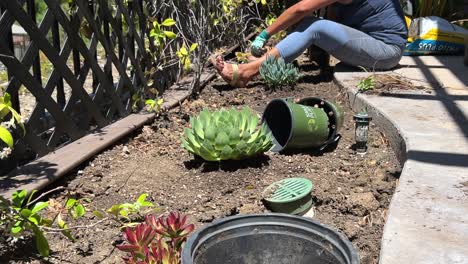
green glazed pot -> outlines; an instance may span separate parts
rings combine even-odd
[[[272,134],[273,144],[272,151],[277,152],[295,149],[305,149],[319,147],[328,141],[329,137],[329,122],[328,117],[323,109],[295,103],[289,99],[275,99],[268,104],[263,115],[262,121],[266,123],[267,127]]]

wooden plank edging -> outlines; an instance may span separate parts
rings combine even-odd
[[[68,173],[76,167],[115,143],[118,140],[124,137],[136,129],[153,120],[156,114],[133,114],[112,124],[100,129],[61,148],[24,166],[18,168],[5,177],[0,178],[2,188],[0,195],[6,198],[10,198],[15,191],[19,189],[24,189],[29,191],[36,190],[40,190]]]

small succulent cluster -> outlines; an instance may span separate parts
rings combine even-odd
[[[127,227],[123,233],[126,243],[116,247],[120,250],[129,253],[129,256],[123,258],[126,264],[179,264],[181,257],[181,249],[188,236],[194,229],[194,224],[186,224],[187,217],[173,212],[166,217],[157,217],[151,214],[145,218],[145,221],[134,228]]]
[[[294,65],[290,63],[286,63],[283,58],[276,59],[272,56],[269,56],[262,64],[260,70],[260,74],[264,81],[267,86],[273,88],[279,88],[287,86],[291,86],[295,85],[302,76],[299,71]]]
[[[218,111],[211,112],[205,109],[196,117],[192,117],[190,121],[191,128],[186,128],[182,140],[182,146],[191,153],[200,157],[207,161],[238,160],[246,158],[268,151],[272,146],[272,138],[271,133],[267,132],[266,124],[259,127],[259,118],[246,106],[241,112],[233,108],[229,110],[222,109]]]

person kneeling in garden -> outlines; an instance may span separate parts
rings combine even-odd
[[[263,56],[249,63],[240,65],[226,63],[221,56],[213,57],[212,62],[223,79],[235,87],[245,87],[252,78],[257,75],[263,62],[268,56],[281,57],[287,62],[291,62],[300,55],[310,46],[315,45],[341,61],[352,66],[361,66],[372,70],[377,69],[385,70],[390,69],[398,65],[406,45],[408,31],[401,6],[398,0],[303,0],[284,11],[273,24],[259,34],[252,44],[251,49],[253,54],[260,53],[268,39],[275,34],[292,26],[298,24],[294,31]],[[313,12],[327,6],[333,20],[316,18],[309,15]]]

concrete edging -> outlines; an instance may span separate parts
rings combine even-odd
[[[369,114],[373,118],[372,122],[376,123],[380,127],[384,128],[387,132],[387,138],[388,136],[392,148],[395,152],[399,161],[402,168],[407,159],[406,146],[406,142],[401,130],[398,125],[389,118],[386,114],[382,112],[373,104],[365,99],[363,95],[354,89],[348,88],[343,85],[340,81],[335,78],[334,81],[340,88],[341,90],[345,92],[349,103],[352,110],[356,112],[366,109]]]
[[[384,129],[402,166],[402,171],[399,182],[390,205],[381,243],[379,264],[398,264],[402,263],[423,264],[468,264],[468,138],[466,134],[468,122],[463,116],[468,107],[461,98],[455,103],[453,98],[436,96],[442,91],[450,91],[450,87],[437,88],[436,93],[422,94],[417,91],[405,91],[403,96],[386,96],[364,95],[356,91],[357,78],[366,77],[365,73],[353,72],[337,72],[333,80],[347,96],[351,108],[356,111],[366,108],[373,118],[373,122]],[[462,116],[457,118],[460,112]]]

